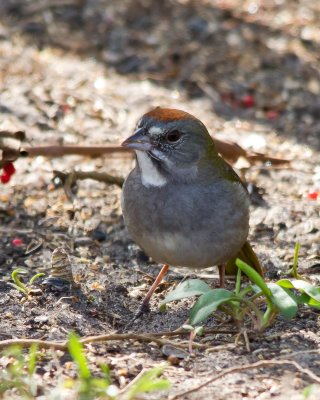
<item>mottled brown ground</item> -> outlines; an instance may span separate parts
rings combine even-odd
[[[234,140],[244,147],[294,160],[290,169],[271,169],[250,167],[245,175],[248,183],[255,188],[252,200],[251,240],[271,279],[275,280],[291,266],[295,242],[301,242],[299,265],[301,271],[314,266],[310,279],[318,283],[317,267],[320,263],[320,245],[319,200],[310,200],[306,194],[320,190],[320,96],[320,30],[320,6],[317,1],[222,1],[198,2],[108,1],[104,0],[57,2],[52,1],[22,2],[11,0],[0,4],[0,129],[26,130],[29,143],[35,145],[55,143],[76,144],[118,143],[131,133],[137,119],[146,111],[156,105],[181,108],[199,117],[217,138]],[[0,338],[40,338],[50,340],[64,340],[71,329],[83,336],[123,330],[159,269],[131,241],[121,220],[120,189],[90,181],[81,181],[74,202],[67,200],[62,188],[55,188],[51,182],[52,170],[99,170],[125,177],[133,161],[120,155],[97,160],[70,156],[58,159],[20,159],[15,164],[17,172],[10,184],[0,186],[0,274]],[[263,334],[252,338],[250,354],[241,343],[235,350],[222,350],[212,353],[196,352],[195,357],[167,369],[165,375],[174,383],[170,395],[192,387],[224,368],[274,357],[288,357],[318,373],[320,355],[304,351],[319,348],[319,313],[302,307],[292,322],[279,318],[275,325]],[[229,375],[188,398],[197,399],[303,399],[302,389],[310,382],[291,368],[274,368]],[[22,296],[7,285],[12,270],[18,266],[28,268],[31,276],[39,271],[48,274],[52,250],[61,245],[69,247],[74,271],[81,286],[81,294],[74,300],[50,292],[21,303]],[[114,343],[89,348],[88,355],[93,365],[101,359],[110,365],[115,382],[123,386],[141,370],[162,362],[163,357],[157,345],[134,342]],[[131,327],[138,333],[177,329],[185,320],[190,302],[183,301],[170,305],[166,313],[158,312],[159,302],[183,276],[183,271],[173,270],[152,301],[152,311]],[[66,374],[65,359],[61,356],[59,372],[46,375],[52,366],[44,363],[38,374],[44,388],[53,387],[61,375]],[[225,334],[215,334],[200,340],[213,346],[232,343],[235,337]],[[41,250],[27,258],[22,255],[32,240],[44,242]],[[206,281],[217,284],[216,270],[201,273]],[[13,238],[21,238],[24,244],[20,248],[12,245]],[[128,371],[123,381],[118,372],[123,369]]]

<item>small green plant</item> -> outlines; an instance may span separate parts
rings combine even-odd
[[[170,387],[170,382],[166,379],[158,379],[159,375],[163,372],[163,367],[157,367],[145,372],[134,384],[129,386],[128,390],[124,390],[120,393],[116,386],[112,385],[108,366],[104,365],[100,366],[103,376],[102,378],[93,377],[90,371],[88,362],[82,345],[77,336],[73,332],[69,336],[68,346],[69,352],[78,369],[78,379],[73,382],[79,395],[79,400],[86,400],[103,398],[104,399],[134,400],[137,396],[147,392],[165,390]],[[67,385],[70,386],[70,380]]]
[[[126,387],[120,391],[111,381],[110,371],[108,365],[100,365],[100,377],[93,376],[89,367],[89,363],[85,354],[83,346],[76,334],[70,333],[68,341],[68,349],[72,359],[77,368],[77,376],[73,379],[69,378],[65,379],[54,389],[49,392],[45,393],[46,399],[59,399],[64,397],[63,390],[71,390],[73,397],[80,400],[94,400],[98,399],[109,400],[133,400],[145,393],[166,390],[170,388],[170,382],[166,379],[158,377],[162,374],[165,367],[161,366],[156,367],[144,372]],[[21,398],[32,399],[36,397],[39,386],[39,380],[36,374],[36,362],[39,355],[37,351],[37,347],[32,345],[26,356],[25,352],[21,346],[14,346],[3,352],[2,355],[8,357],[8,365],[6,369],[0,371],[0,398],[11,390],[18,394]]]
[[[83,347],[76,334],[72,333],[69,336],[68,345],[68,349],[71,356],[77,367],[78,372],[78,376],[76,380],[69,380],[64,383],[66,387],[73,387],[79,395],[79,400],[86,400],[100,398],[113,399],[114,397],[108,390],[111,384],[108,366],[104,365],[100,367],[103,374],[102,378],[93,377],[90,371],[89,366]]]
[[[193,352],[192,348],[193,342],[196,336],[202,336],[204,332],[204,330],[203,326],[200,326],[194,327],[191,325],[186,324],[182,326],[183,329],[190,332],[189,341],[189,353],[192,354]]]
[[[36,395],[38,386],[36,377],[35,376],[37,353],[37,347],[32,344],[26,357],[23,350],[20,346],[9,347],[6,351],[2,352],[4,356],[8,357],[8,367],[0,372],[0,395],[10,390],[15,390],[22,397],[29,399],[33,399]]]
[[[310,399],[311,400],[317,398],[318,393],[319,395],[320,386],[315,384],[311,384],[307,386],[303,389],[302,395],[303,393],[303,398],[306,400]]]
[[[298,274],[297,270],[298,266],[298,257],[300,248],[300,244],[298,241],[295,246],[294,257],[293,261],[293,265],[291,269],[290,269],[288,273],[292,275],[295,279],[304,279]]]
[[[195,296],[199,296],[193,307],[191,308],[189,321],[191,326],[196,326],[203,322],[215,312],[219,310],[232,317],[241,332],[248,325],[248,321],[251,321],[252,330],[261,331],[270,326],[279,313],[288,319],[294,318],[298,310],[298,306],[302,304],[319,309],[320,309],[320,289],[301,279],[282,279],[276,282],[267,282],[251,267],[238,258],[236,262],[238,270],[235,287],[235,291],[220,288],[218,289],[212,289],[203,281],[196,279],[185,281],[181,284],[166,297],[161,305],[162,309],[169,302],[181,299]],[[300,277],[297,273],[297,267],[299,246],[297,245],[295,249],[293,268],[293,276]],[[250,283],[241,289],[241,274],[243,273],[249,278]]]
[[[125,390],[123,394],[120,398],[123,400],[133,400],[139,398],[142,394],[160,391],[168,390],[171,386],[170,382],[166,379],[158,377],[162,374],[165,367],[163,366],[158,366],[147,371],[142,374],[133,385],[130,385],[127,390]]]
[[[30,288],[35,281],[36,280],[45,275],[44,273],[40,273],[33,275],[29,281],[25,284],[21,281],[19,276],[23,275],[27,275],[28,273],[25,269],[21,268],[17,268],[12,272],[11,276],[14,283],[9,282],[8,284],[25,295],[25,296],[29,296]]]

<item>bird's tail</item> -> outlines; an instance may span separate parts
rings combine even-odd
[[[262,267],[254,251],[248,241],[246,241],[241,249],[235,257],[230,260],[227,264],[226,269],[226,274],[229,275],[235,275],[237,271],[237,268],[235,262],[237,258],[241,259],[243,261],[253,268],[262,276],[264,275],[264,272]]]

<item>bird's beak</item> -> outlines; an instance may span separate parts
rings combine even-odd
[[[121,145],[121,146],[137,150],[146,151],[150,151],[153,147],[147,135],[145,135],[145,131],[144,128],[140,128],[135,131],[133,135],[126,139]]]

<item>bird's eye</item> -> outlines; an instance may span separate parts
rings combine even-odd
[[[166,138],[167,142],[172,143],[174,143],[178,141],[181,137],[181,132],[177,130],[174,130],[167,133]]]

